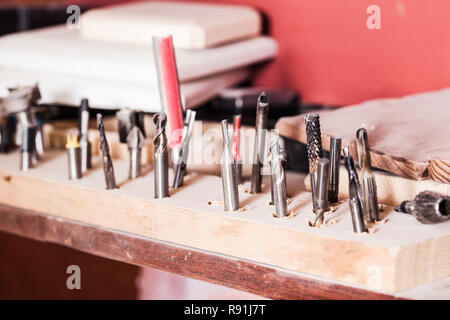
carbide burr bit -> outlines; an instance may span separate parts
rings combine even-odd
[[[186,171],[186,165],[189,152],[189,145],[192,132],[193,128],[195,122],[196,112],[188,109],[185,116],[183,129],[182,136],[182,140],[181,144],[179,148],[179,154],[177,158],[177,161],[175,169],[175,175],[173,184],[173,188],[177,188],[183,185],[184,176]]]
[[[232,145],[233,155],[236,162],[237,172],[237,174],[238,184],[242,182],[242,161],[240,153],[240,140],[241,122],[241,118],[242,118],[241,114],[236,114],[238,115],[234,115],[233,120],[233,147]]]
[[[316,214],[317,216],[314,225],[317,226],[324,222],[324,213],[329,210],[328,200],[329,178],[329,160],[325,158],[320,158],[317,163],[317,177],[315,189],[314,206],[316,209]]]
[[[329,192],[328,197],[329,203],[337,203],[339,196],[339,174],[340,170],[341,150],[342,139],[338,138],[330,137],[330,175]]]
[[[129,179],[135,179],[141,176],[141,151],[145,144],[145,140],[144,136],[141,131],[136,125],[130,131],[127,138],[128,149],[129,151]]]
[[[444,222],[450,220],[450,197],[440,194],[436,192],[428,191],[424,191],[415,196],[413,201],[403,201],[400,206],[395,208],[395,211],[414,215],[418,221],[424,224],[432,224]]]
[[[263,166],[265,153],[265,137],[267,126],[267,121],[269,108],[269,104],[267,96],[265,92],[262,92],[258,99],[257,103],[256,122],[256,130],[254,150],[253,159],[252,170],[251,183],[251,187],[250,194],[261,193],[262,177],[261,170]]]
[[[88,99],[82,99],[79,109],[78,125],[79,129],[78,142],[81,152],[81,171],[83,175],[87,170],[91,168],[91,144],[88,137],[89,123],[89,104]]]
[[[169,196],[168,169],[168,161],[167,138],[165,133],[167,120],[166,115],[162,113],[158,113],[153,116],[153,121],[156,126],[156,129],[153,140],[154,146],[154,175],[155,193],[154,198],[161,199]]]
[[[361,195],[360,186],[358,180],[358,176],[354,165],[353,158],[350,156],[348,147],[344,147],[343,151],[344,153],[345,166],[348,172],[349,180],[349,203],[352,219],[354,233],[361,233],[366,231],[361,202],[360,193]]]
[[[363,127],[357,130],[356,136],[357,138],[358,161],[361,169],[360,174],[361,196],[362,205],[364,216],[368,222],[374,222],[379,220],[379,210],[377,192],[376,182],[374,174],[372,172],[370,155],[367,132]]]
[[[81,152],[77,137],[75,134],[69,133],[67,136],[67,141],[66,146],[68,157],[69,179],[80,179],[82,175],[81,168]]]
[[[275,207],[275,217],[280,218],[288,216],[287,207],[287,199],[286,180],[285,163],[287,160],[287,156],[285,152],[281,148],[279,144],[279,136],[272,130],[271,137],[271,158],[270,162],[271,172],[271,179],[272,201]]]
[[[104,171],[106,185],[106,189],[116,189],[116,184],[114,171],[112,161],[110,154],[108,143],[106,137],[104,125],[102,119],[102,115],[97,113],[97,124],[100,136],[100,147],[102,154],[103,169]]]
[[[22,126],[21,132],[20,157],[20,170],[26,171],[33,166],[33,154],[35,151],[35,138],[37,130],[37,127],[32,125]]]
[[[223,187],[224,201],[224,207],[225,211],[234,211],[239,209],[239,199],[237,178],[236,167],[236,163],[234,158],[230,149],[230,144],[228,132],[228,124],[227,120],[222,120],[222,126],[223,140],[224,144],[222,157],[220,162],[221,170],[221,174]]]
[[[311,183],[311,187],[313,203],[313,210],[315,213],[317,212],[316,203],[314,202],[316,190],[317,170],[317,163],[319,159],[322,155],[322,145],[320,125],[320,118],[318,114],[305,114],[305,122],[307,141],[307,150],[309,166],[309,170]]]

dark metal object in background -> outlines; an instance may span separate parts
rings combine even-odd
[[[129,179],[135,179],[141,176],[141,151],[144,146],[145,142],[145,138],[138,126],[134,126],[130,131],[127,138],[127,141],[130,158],[129,169]]]
[[[184,176],[186,172],[186,166],[187,160],[189,153],[189,145],[192,132],[195,121],[196,113],[195,111],[188,109],[185,116],[184,121],[181,144],[179,148],[179,152],[176,160],[175,175],[173,184],[173,188],[180,188],[183,184]]]
[[[267,96],[264,91],[259,97],[257,103],[256,124],[255,141],[253,158],[252,169],[251,184],[251,188],[250,193],[254,194],[261,192],[262,177],[261,170],[263,166],[264,162],[265,150],[265,136],[267,128],[267,121],[269,108],[269,104]]]
[[[367,131],[363,128],[358,129],[356,134],[358,155],[358,162],[361,169],[360,173],[361,197],[363,211],[365,219],[370,222],[374,222],[379,220],[379,209],[377,193],[377,189],[375,177],[372,171]]]
[[[242,183],[242,161],[240,153],[240,149],[241,129],[241,118],[242,118],[241,114],[236,114],[233,118],[233,155],[236,162],[238,183]]]
[[[361,200],[361,194],[359,182],[357,172],[354,163],[353,158],[350,156],[348,146],[343,149],[344,154],[345,166],[348,172],[349,180],[349,201],[350,209],[352,217],[353,229],[355,233],[361,233],[366,231],[363,215]]]
[[[316,197],[317,166],[317,162],[322,156],[322,145],[320,123],[320,118],[318,114],[306,114],[304,118],[305,118],[305,122],[307,141],[307,149],[309,168],[310,177],[311,181],[311,185],[313,204],[313,210],[316,214],[317,212],[316,202],[314,200]]]
[[[329,192],[328,197],[329,203],[337,203],[339,196],[339,175],[340,171],[341,149],[342,139],[338,138],[330,137],[330,177]]]
[[[118,121],[119,139],[121,143],[127,143],[127,138],[130,131],[136,125],[141,131],[145,138],[146,137],[144,123],[144,114],[142,111],[138,111],[127,108],[119,110],[116,114]]]
[[[320,158],[317,162],[317,173],[315,189],[314,197],[313,200],[315,209],[316,207],[316,212],[315,212],[317,216],[313,226],[318,226],[324,222],[324,213],[329,210],[328,198],[329,182],[329,169],[330,161],[325,158]]]
[[[164,113],[158,113],[153,116],[153,121],[156,126],[156,129],[153,140],[154,146],[154,173],[155,193],[154,197],[158,199],[169,197],[168,167],[168,148],[167,150],[168,143],[165,131],[166,129],[167,119]]]
[[[239,202],[238,185],[236,167],[236,163],[234,158],[230,149],[230,141],[228,131],[228,124],[227,120],[222,120],[223,145],[223,152],[220,164],[221,168],[221,174],[223,187],[224,201],[224,207],[225,211],[234,211],[239,209]]]
[[[78,142],[80,147],[81,157],[81,172],[84,173],[91,168],[91,144],[88,137],[89,123],[89,103],[88,99],[82,99],[79,109],[79,114],[78,123],[79,129]]]
[[[450,221],[450,197],[435,192],[429,191],[425,191],[420,193],[411,201],[403,201],[401,205],[395,208],[395,211],[414,215],[419,222],[426,224],[433,224],[448,221]]]
[[[20,169],[25,171],[31,168],[33,164],[33,154],[35,150],[35,144],[37,128],[36,126],[27,126],[22,127],[20,141],[21,139],[20,150]]]
[[[270,163],[271,171],[271,188],[272,202],[275,207],[275,217],[280,218],[288,216],[287,207],[287,197],[286,178],[285,163],[287,160],[287,155],[285,151],[281,149],[279,141],[279,135],[275,131],[271,131],[271,159]]]
[[[104,125],[102,119],[102,115],[97,113],[97,124],[100,136],[100,147],[102,154],[102,160],[104,173],[105,175],[106,189],[116,189],[116,184],[114,171],[111,157],[110,155],[108,143],[106,137]]]
[[[67,141],[66,146],[68,157],[69,179],[80,179],[82,175],[81,166],[81,150],[78,141],[77,136],[73,134],[69,133],[67,137]]]

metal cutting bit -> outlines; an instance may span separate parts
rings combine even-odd
[[[106,137],[104,125],[102,119],[102,115],[97,113],[97,124],[100,136],[100,147],[102,154],[103,169],[104,171],[106,185],[106,189],[114,189],[117,187],[116,184],[114,170],[108,144]]]
[[[236,167],[236,163],[234,158],[230,149],[230,144],[228,132],[228,124],[227,120],[222,120],[222,126],[223,140],[224,144],[222,157],[220,162],[221,170],[221,174],[223,187],[224,201],[224,207],[225,211],[234,211],[239,209],[239,200],[238,187]]]
[[[349,203],[352,219],[354,233],[361,233],[366,231],[365,223],[364,221],[361,200],[361,192],[356,169],[354,165],[353,158],[350,156],[348,146],[343,149],[344,154],[345,166],[348,172],[349,180]]]
[[[186,172],[186,166],[187,160],[189,153],[189,147],[190,139],[192,134],[193,128],[195,122],[196,112],[192,110],[188,109],[185,116],[181,144],[178,150],[179,152],[178,156],[176,160],[175,175],[173,184],[173,188],[177,188],[183,185],[184,176]]]
[[[330,137],[330,177],[329,190],[328,197],[329,203],[337,203],[339,196],[339,178],[341,155],[341,151],[342,139],[340,138]]]
[[[329,178],[329,160],[325,158],[320,158],[317,163],[317,178],[315,188],[315,192],[313,201],[317,216],[314,225],[317,226],[324,222],[324,213],[329,210],[328,198]]]
[[[256,129],[255,144],[254,149],[252,170],[251,183],[251,188],[250,193],[254,194],[261,192],[262,180],[262,175],[261,170],[263,166],[265,153],[265,137],[267,126],[268,113],[269,109],[269,104],[267,96],[265,92],[262,92],[258,99],[257,103],[256,124]]]
[[[145,144],[145,139],[143,134],[140,129],[135,125],[130,131],[128,135],[127,140],[128,147],[130,159],[129,168],[129,179],[135,179],[141,176],[141,151]]]
[[[395,211],[414,215],[418,221],[424,224],[432,224],[444,222],[450,220],[450,197],[436,192],[428,191],[423,191],[417,195],[412,201],[403,201],[400,206],[395,208]]]
[[[66,146],[68,157],[69,179],[80,179],[82,175],[81,168],[81,150],[78,142],[77,135],[71,133],[67,134],[67,141]]]
[[[316,204],[314,200],[316,197],[317,166],[317,162],[322,156],[322,145],[320,123],[320,118],[318,114],[305,114],[305,122],[307,141],[307,150],[309,166],[309,170],[311,182],[311,187],[313,203],[313,211],[317,214],[317,209]]]
[[[370,155],[367,132],[363,127],[357,130],[356,136],[357,138],[358,161],[361,169],[360,174],[361,196],[362,205],[364,216],[368,222],[374,222],[379,220],[379,209],[375,176],[372,171]]]
[[[35,150],[35,138],[37,130],[37,127],[32,125],[27,125],[22,128],[21,133],[20,156],[20,170],[26,171],[33,166],[33,154]]]
[[[154,197],[158,199],[169,197],[168,167],[168,151],[167,149],[168,143],[165,131],[166,129],[167,119],[165,114],[161,113],[158,113],[153,116],[153,121],[156,126],[156,129],[153,140],[154,146],[154,175],[155,193]]]
[[[287,155],[285,151],[281,149],[279,142],[279,135],[273,130],[271,133],[271,157],[270,161],[271,173],[271,180],[272,202],[275,207],[275,217],[280,218],[288,216],[287,207],[286,173],[285,168],[285,163],[287,160]]]
[[[79,129],[78,142],[80,147],[81,159],[81,172],[84,173],[91,168],[91,143],[88,136],[89,126],[89,103],[88,99],[82,99],[79,109],[79,113],[78,124]]]

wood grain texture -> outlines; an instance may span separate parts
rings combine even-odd
[[[439,91],[412,95],[401,98],[374,100],[333,111],[320,113],[323,145],[325,150],[329,150],[329,140],[331,136],[343,138],[343,146],[349,145],[352,156],[356,157],[356,130],[361,127],[365,127],[368,132],[372,165],[376,167],[401,176],[417,180],[428,177],[439,182],[450,183],[450,140],[445,137],[450,137],[450,126],[448,125],[450,97],[450,89],[444,89]],[[306,143],[304,115],[279,119],[276,127],[282,135]]]
[[[45,242],[61,244],[71,248],[99,256],[144,267],[156,268],[161,270],[242,290],[274,299],[395,299],[392,295],[371,291],[313,278],[240,259],[204,252],[189,248],[145,238],[81,223],[2,205],[0,205],[0,230],[36,240]]]
[[[353,234],[348,206],[342,206],[334,213],[325,217],[326,226],[322,228],[310,228],[305,221],[314,219],[310,194],[303,191],[303,175],[289,174],[288,179],[289,209],[293,216],[289,219],[273,219],[273,207],[268,205],[270,195],[267,178],[263,180],[263,193],[256,195],[248,194],[249,182],[244,183],[240,189],[241,212],[225,213],[220,202],[223,196],[220,177],[193,173],[186,177],[185,186],[178,190],[171,190],[171,198],[162,200],[153,200],[153,176],[148,167],[144,168],[145,176],[132,182],[127,180],[127,162],[114,161],[116,180],[121,188],[111,191],[104,190],[104,179],[99,158],[93,158],[93,169],[81,180],[67,181],[67,156],[60,152],[47,152],[43,161],[30,171],[24,172],[17,171],[18,153],[12,153],[0,156],[0,203],[119,231],[169,242],[283,268],[289,270],[303,272],[372,289],[394,292],[422,283],[448,277],[450,272],[449,233],[448,224],[425,226],[405,215],[394,214],[389,207],[383,214],[387,219],[384,223],[373,226],[371,234]]]

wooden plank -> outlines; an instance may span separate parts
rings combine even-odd
[[[447,224],[435,225],[423,225],[408,216],[393,213],[390,207],[383,214],[387,219],[384,223],[373,226],[371,234],[353,234],[347,205],[342,206],[334,213],[326,216],[326,228],[311,228],[305,221],[313,219],[310,193],[304,192],[303,176],[294,174],[288,175],[288,192],[291,197],[289,209],[294,215],[289,219],[273,219],[273,207],[268,205],[270,197],[266,176],[263,181],[263,193],[256,195],[248,194],[249,182],[240,187],[242,212],[225,213],[222,206],[214,206],[222,197],[221,179],[217,176],[192,173],[186,177],[185,186],[178,190],[171,190],[171,198],[162,200],[153,199],[153,176],[148,166],[144,168],[145,176],[131,182],[127,180],[128,162],[114,161],[117,182],[120,188],[112,191],[104,190],[104,179],[99,158],[93,158],[93,169],[82,180],[68,181],[66,177],[67,167],[66,154],[59,152],[47,152],[43,161],[30,171],[22,172],[17,169],[19,156],[16,152],[0,156],[0,203],[133,234],[236,257],[295,271],[303,272],[374,289],[392,292],[449,276],[450,268],[450,258],[449,249],[450,231]]]
[[[439,91],[417,94],[399,98],[373,100],[334,111],[320,113],[323,145],[325,150],[329,150],[329,136],[342,137],[344,146],[349,144],[351,154],[356,157],[356,146],[355,135],[358,128],[365,127],[368,132],[372,165],[377,168],[405,177],[418,180],[429,177],[435,181],[450,183],[450,140],[443,138],[450,136],[450,127],[447,120],[450,115],[448,106],[450,102],[450,88]],[[304,123],[304,115],[281,118],[276,126],[281,135],[306,143],[306,137]]]
[[[25,210],[0,205],[0,230],[36,240],[60,244],[78,250],[99,256],[144,267],[151,267],[176,274],[210,282],[246,291],[273,299],[394,299],[394,296],[386,294],[311,278],[306,276],[272,267],[230,257],[204,252],[194,249],[132,235],[112,230],[76,222],[68,219],[58,218]]]

